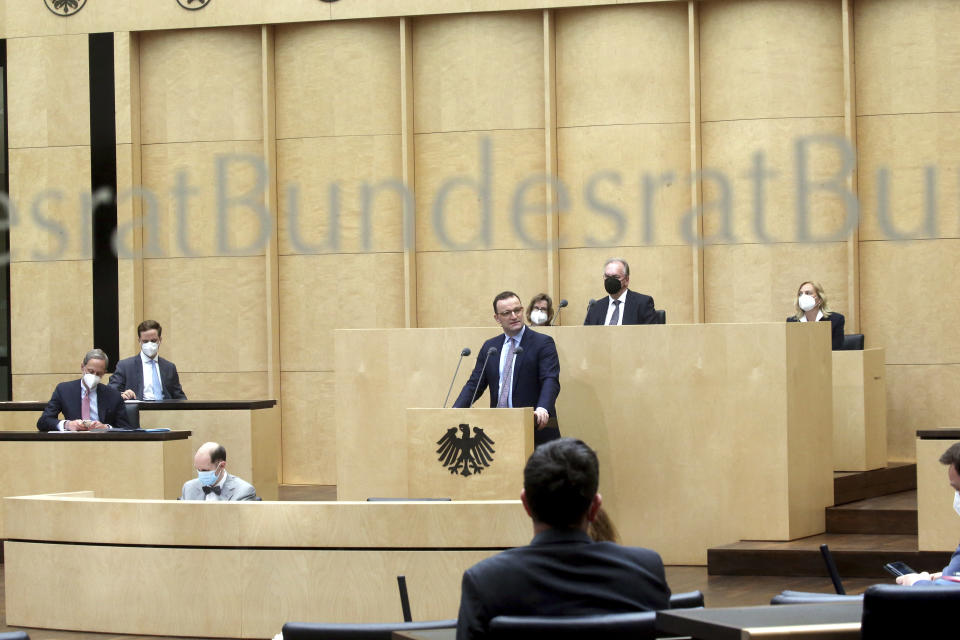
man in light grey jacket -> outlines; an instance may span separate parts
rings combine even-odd
[[[257,499],[254,487],[247,482],[226,472],[226,452],[223,446],[214,442],[207,442],[200,447],[195,455],[194,464],[198,477],[187,481],[182,488],[181,500],[209,501],[253,500]]]

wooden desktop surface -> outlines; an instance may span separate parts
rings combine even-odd
[[[657,625],[658,631],[674,635],[687,636],[700,640],[745,640],[756,637],[771,638],[801,637],[805,640],[820,639],[824,640],[855,639],[860,638],[860,623],[862,612],[862,601],[846,601],[836,603],[723,608],[681,609],[657,612]]]

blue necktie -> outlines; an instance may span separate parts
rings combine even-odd
[[[162,392],[158,370],[158,362],[152,359],[151,364],[153,392],[155,400],[162,400]]]

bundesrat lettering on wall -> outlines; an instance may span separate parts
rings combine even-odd
[[[858,199],[845,185],[856,164],[856,153],[845,137],[829,135],[816,135],[797,138],[793,145],[795,236],[791,238],[772,238],[765,229],[765,189],[777,173],[767,166],[765,153],[759,149],[751,154],[751,169],[744,175],[751,183],[753,238],[736,238],[732,230],[734,195],[729,177],[720,170],[706,169],[692,175],[669,171],[655,175],[643,173],[634,215],[599,195],[601,188],[621,186],[623,174],[614,168],[593,173],[582,184],[584,204],[591,214],[614,230],[608,237],[595,237],[589,230],[581,240],[584,246],[614,246],[626,237],[639,238],[642,244],[654,244],[657,217],[674,216],[681,236],[689,245],[741,242],[769,243],[787,241],[807,243],[843,241],[857,228],[861,214]],[[264,201],[269,172],[262,157],[248,154],[215,155],[216,246],[220,255],[248,255],[262,251],[269,239],[272,217]],[[479,140],[479,175],[449,176],[429,198],[430,230],[441,245],[450,250],[475,250],[493,247],[493,149],[489,136]],[[81,236],[73,240],[62,223],[47,213],[50,206],[68,200],[63,190],[47,189],[36,194],[28,207],[25,221],[18,211],[23,207],[0,194],[0,228],[32,223],[55,239],[53,251],[32,250],[30,260],[57,260],[75,242],[89,256],[91,244],[91,219],[98,207],[115,201],[111,189],[78,194]],[[337,252],[340,247],[343,198],[341,183],[329,182],[325,204],[302,203],[300,184],[287,183],[278,187],[285,192],[284,222],[291,249],[302,254]],[[527,231],[530,220],[550,214],[546,204],[529,200],[544,188],[552,191],[552,205],[560,216],[568,214],[572,204],[567,185],[555,177],[537,173],[515,183],[508,218],[516,237],[531,250],[550,248]],[[938,171],[934,165],[924,168],[924,213],[921,228],[907,233],[896,228],[889,201],[891,178],[889,169],[883,166],[876,171],[877,221],[886,239],[907,240],[936,235],[938,218],[937,187]],[[414,195],[401,179],[392,177],[359,186],[360,249],[372,249],[375,204],[390,193],[401,202],[404,247],[414,247]],[[118,225],[112,244],[118,258],[137,257],[130,245],[134,226],[144,229],[142,257],[163,257],[158,245],[160,200],[156,192],[139,186],[116,193],[117,205],[140,198],[142,212],[141,221]],[[190,182],[186,169],[179,170],[168,193],[176,220],[179,255],[195,255],[188,236],[191,203],[200,193]],[[688,187],[697,182],[717,195],[700,206],[680,212],[654,210],[658,190]],[[842,203],[845,214],[842,226],[831,234],[814,235],[811,230],[811,194],[820,191]],[[471,192],[478,218],[473,239],[454,240],[449,214],[464,216],[448,207],[452,193]],[[820,147],[837,155],[840,168],[827,180],[814,180],[811,176],[818,167],[810,160],[811,148]],[[255,185],[242,193],[233,192],[229,171],[244,168],[254,171]],[[229,232],[233,224],[258,230],[256,238],[245,246],[231,246]],[[316,226],[318,219],[326,223],[326,239],[321,243],[310,243],[303,237],[302,228]],[[706,238],[700,232],[699,218],[713,217],[717,231]],[[10,253],[0,255],[0,261],[10,261]]]

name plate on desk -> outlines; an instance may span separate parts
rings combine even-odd
[[[517,499],[523,486],[523,468],[533,449],[533,414],[531,408],[521,409],[407,409],[407,436],[408,494],[400,497],[419,498],[447,498],[462,500]]]

